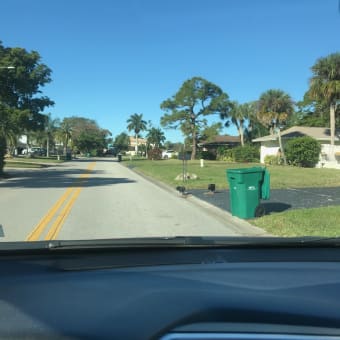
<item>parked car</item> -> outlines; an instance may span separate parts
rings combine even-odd
[[[42,156],[46,155],[46,150],[40,147],[31,147],[27,149],[23,149],[22,152],[23,155],[29,155]]]
[[[172,158],[173,155],[176,155],[177,157],[178,154],[179,153],[173,150],[166,150],[162,152],[162,157],[163,159],[167,159]]]

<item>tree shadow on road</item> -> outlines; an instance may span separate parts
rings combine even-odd
[[[103,177],[98,175],[105,174],[105,171],[95,170],[89,172],[85,169],[67,168],[63,169],[57,168],[51,168],[40,171],[21,171],[16,173],[8,179],[0,181],[0,189],[3,188],[60,188],[77,187],[81,185],[82,187],[95,187],[106,186],[116,184],[135,183],[136,181],[123,177]],[[80,185],[80,180],[81,176],[88,173],[89,173],[89,177],[82,180]]]
[[[98,158],[95,157],[91,158],[76,158],[72,160],[76,162],[82,162],[84,163],[89,162],[87,163],[96,162],[104,162],[117,163],[118,161],[118,159],[113,157],[104,157]]]

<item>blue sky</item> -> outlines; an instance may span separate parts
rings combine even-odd
[[[108,0],[54,0],[1,0],[0,40],[8,47],[22,47],[40,52],[43,62],[53,70],[52,82],[42,90],[55,102],[55,106],[47,110],[55,117],[78,115],[95,119],[101,127],[109,129],[114,136],[126,129],[126,120],[132,113],[143,113],[144,119],[149,120],[157,127],[161,116],[160,103],[174,94],[184,81],[194,76],[201,76],[221,87],[231,99],[241,102],[256,100],[261,93],[271,88],[279,88],[290,94],[295,101],[300,100],[308,87],[310,68],[318,58],[340,50],[340,17],[338,0],[147,0],[143,1],[131,0],[114,1]],[[181,131],[165,130],[167,140],[179,141],[183,139]],[[228,128],[223,133],[236,134],[235,128]],[[209,121],[219,121],[218,116]]]

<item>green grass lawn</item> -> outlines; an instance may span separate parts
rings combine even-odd
[[[57,160],[57,158],[55,157],[48,157],[50,158],[44,157],[36,157],[32,158],[26,157],[16,157],[12,158],[8,158],[6,159],[6,163],[14,162],[19,163],[19,162],[24,163],[62,163],[65,161],[63,160]]]
[[[18,164],[20,165],[21,164],[23,168],[25,164],[45,163],[49,163],[53,164],[53,163],[57,164],[65,162],[64,160],[60,160],[58,161],[56,157],[48,157],[50,158],[44,157],[36,157],[32,158],[26,157],[15,157],[11,158],[5,158],[6,166],[13,166]]]
[[[331,237],[340,236],[340,207],[336,206],[331,206],[327,207],[291,210],[286,212],[278,213],[251,220],[250,222],[274,235],[287,237],[300,236],[314,236]]]
[[[59,160],[59,162],[56,158],[38,157],[33,158],[19,157],[16,157],[12,158],[6,158],[5,161],[5,169],[8,168],[42,168],[48,166],[49,163],[53,164],[62,163],[65,161],[63,160]]]
[[[268,169],[271,176],[271,189],[293,187],[297,188],[302,187],[319,187],[340,186],[340,171],[335,169],[298,168],[297,167],[269,166]],[[198,176],[198,180],[189,180],[184,184],[188,189],[192,189],[196,188],[207,189],[208,184],[212,183],[216,184],[216,189],[222,189],[228,187],[226,176],[226,169],[250,167],[262,165],[254,163],[248,164],[243,163],[241,164],[230,163],[219,161],[205,161],[205,166],[201,169],[199,161],[187,161],[187,171]],[[140,160],[126,160],[121,163],[132,168],[146,175],[153,177],[174,187],[182,183],[182,181],[176,181],[175,177],[182,173],[182,161],[178,160],[162,160],[158,161]]]

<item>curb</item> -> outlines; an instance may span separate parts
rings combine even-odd
[[[146,180],[161,188],[170,193],[180,198],[188,200],[194,204],[199,206],[205,210],[209,214],[219,219],[224,222],[229,221],[235,231],[241,234],[241,236],[273,236],[264,230],[256,226],[254,226],[248,222],[233,215],[227,211],[215,206],[192,195],[186,195],[181,196],[178,191],[174,189],[168,185],[152,177],[146,175],[135,169],[121,163],[120,165],[137,174]]]

